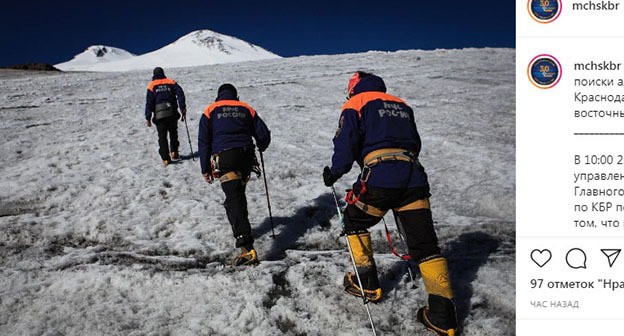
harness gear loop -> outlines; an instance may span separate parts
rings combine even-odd
[[[344,200],[349,204],[353,205],[360,201],[360,197],[367,192],[367,183],[372,173],[372,167],[384,161],[403,161],[413,163],[418,163],[417,157],[415,153],[410,151],[398,148],[385,148],[372,151],[366,155],[363,161],[363,167],[359,176],[361,187],[359,192],[356,196],[353,189],[349,190]]]

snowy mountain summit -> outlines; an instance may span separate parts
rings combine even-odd
[[[86,49],[85,54],[90,52],[94,54],[98,58],[110,60],[114,60],[130,58],[135,56],[135,55],[124,50],[119,48],[109,47],[100,45],[98,46],[92,46]]]
[[[98,50],[91,47],[70,61],[56,65],[59,69],[67,71],[126,71],[152,68],[158,66],[167,68],[196,66],[279,58],[279,56],[260,47],[234,37],[217,33],[209,30],[198,30],[185,35],[172,43],[154,51],[134,57],[127,57],[106,63],[99,61],[97,55],[102,53],[104,58],[110,53],[123,49],[103,47]],[[80,62],[75,62],[79,56],[89,52],[97,56],[84,61],[81,56]]]
[[[137,56],[127,51],[119,48],[101,45],[94,45],[89,47],[81,53],[76,55],[72,60],[54,65],[59,69],[66,71],[76,71],[87,70],[86,68],[90,67],[96,64],[109,63],[132,58]]]
[[[221,34],[208,30],[200,30],[191,33],[179,39],[178,41],[189,40],[197,46],[210,49],[215,49],[223,53],[230,55],[235,54],[238,52],[250,54],[262,54],[278,56],[262,48],[236,38]]]

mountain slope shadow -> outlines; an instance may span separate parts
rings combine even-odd
[[[181,161],[191,160],[195,161],[194,159],[199,157],[199,155],[197,151],[194,152],[186,155],[180,154],[179,159]]]
[[[328,230],[330,227],[330,219],[336,215],[336,211],[332,194],[326,193],[321,195],[312,201],[312,205],[305,206],[299,209],[291,217],[272,217],[276,235],[272,240],[270,249],[264,253],[264,260],[273,260],[282,259],[285,255],[284,251],[288,249],[322,249],[322,246],[303,246],[297,242],[309,230],[318,225],[323,229]],[[268,233],[271,234],[271,222],[270,218],[266,218],[254,231],[256,236],[261,236]],[[340,248],[338,245],[333,248]]]
[[[469,315],[472,307],[471,300],[474,294],[472,283],[476,279],[479,269],[487,263],[493,253],[506,253],[498,250],[504,238],[498,238],[482,232],[466,232],[447,244],[442,253],[447,259],[452,283],[459,325],[463,326],[464,322]],[[391,268],[380,274],[380,281],[385,292],[389,293],[398,288],[401,282],[408,284],[407,269],[406,263],[398,259]],[[416,283],[409,284],[413,290],[420,287],[421,276],[416,263],[410,260],[409,264],[415,278]],[[421,291],[425,296],[425,287]]]
[[[459,325],[463,325],[463,321],[468,317],[471,307],[471,299],[474,293],[472,283],[477,278],[477,274],[480,268],[488,262],[490,255],[496,252],[499,248],[501,241],[495,237],[482,232],[470,232],[461,235],[449,244],[447,250],[442,252],[449,259],[449,269],[453,286]]]

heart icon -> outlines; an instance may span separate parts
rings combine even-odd
[[[547,249],[540,250],[536,249],[531,252],[531,258],[539,267],[543,267],[544,266],[551,260],[552,256],[551,251]]]

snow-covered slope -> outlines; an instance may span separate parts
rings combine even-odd
[[[81,53],[75,56],[72,60],[54,65],[57,68],[64,71],[76,71],[87,70],[96,65],[101,64],[107,64],[113,62],[130,59],[135,57],[135,55],[123,49],[113,47],[100,45],[94,45],[96,46],[91,46]]]
[[[174,42],[158,50],[130,58],[104,64],[100,62],[89,64],[73,66],[71,70],[98,71],[125,71],[143,69],[151,69],[157,66],[166,68],[197,66],[278,58],[281,57],[260,47],[236,38],[207,30],[200,30],[189,33]]]
[[[271,128],[273,140],[264,157],[277,238],[272,239],[263,182],[253,177],[247,188],[250,217],[261,265],[234,272],[217,266],[235,256],[234,241],[222,204],[225,197],[218,183],[209,185],[203,181],[198,162],[191,160],[185,126],[179,123],[182,162],[164,168],[158,156],[156,130],[143,125],[144,95],[152,72],[24,74],[12,71],[0,76],[0,110],[3,117],[0,132],[0,250],[0,335],[371,335],[362,301],[343,293],[342,275],[351,269],[331,192],[322,184],[321,169],[330,162],[332,143],[348,79],[357,68],[371,71],[385,78],[389,92],[400,96],[413,106],[424,147],[420,159],[427,169],[432,187],[432,210],[443,253],[448,256],[464,336],[511,335],[515,334],[515,151],[514,50],[502,49],[382,52],[277,59],[258,62],[171,69],[166,72],[186,90],[189,127],[194,151],[201,111],[214,100],[218,86],[227,81],[237,86],[240,97],[252,105]],[[423,285],[417,271],[417,288],[413,288],[403,262],[390,253],[382,231],[383,223],[373,227],[373,243],[385,299],[369,306],[380,335],[428,336],[415,319],[416,308],[427,303]],[[355,169],[335,185],[341,197],[356,175]],[[392,232],[396,231],[391,214],[386,219]],[[402,248],[396,232],[393,242]]]

